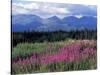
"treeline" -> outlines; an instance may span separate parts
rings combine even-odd
[[[80,30],[82,31],[76,30],[78,31],[60,31],[46,32],[38,32],[34,31],[30,32],[12,32],[12,45],[15,46],[19,43],[26,42],[32,42],[30,43],[38,42],[42,42],[47,41],[51,42],[65,40],[66,39],[70,39],[68,38],[73,39],[92,39],[96,40],[97,38],[97,31],[95,30]]]

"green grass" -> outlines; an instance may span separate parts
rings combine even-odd
[[[68,71],[83,70],[88,70],[95,69],[97,68],[97,64],[96,55],[92,55],[94,56],[88,57],[88,58],[77,61],[71,62],[68,63],[68,62],[61,61],[56,63],[44,64],[33,64],[35,63],[31,64],[25,64],[27,65],[20,64],[16,63],[18,64],[12,64],[12,73],[15,74],[31,73],[49,72],[53,72]],[[72,39],[63,41],[55,42],[51,42],[35,43],[21,43],[17,45],[17,46],[13,48],[12,53],[12,57],[15,58],[17,57],[15,56],[24,57],[29,57],[27,56],[33,53],[38,53],[43,54],[41,53],[48,54],[46,53],[52,54],[52,53],[56,54],[55,51],[56,53],[59,49],[60,48],[61,48],[67,45],[68,43],[68,45],[72,43],[77,41],[78,42],[81,40],[76,41],[78,40],[70,40]],[[96,44],[92,44],[94,45],[89,45],[94,48]],[[86,44],[86,48],[88,46],[90,46]]]
[[[13,65],[12,71],[13,70],[12,72],[15,74],[31,73],[38,73],[39,71],[39,73],[43,72],[41,73],[46,72],[55,72],[68,71],[82,70],[89,70],[96,69],[97,68],[96,63],[97,65],[96,60],[95,58],[88,58],[90,59],[86,59],[81,61],[72,62],[70,63],[62,62],[56,63],[45,65],[39,65],[39,67],[34,66],[30,64],[26,65],[27,66],[23,65],[24,66],[20,65],[22,66],[18,65]]]
[[[55,52],[60,48],[68,43],[68,44],[72,42],[74,40],[64,40],[66,41],[54,42],[50,42],[36,43],[21,43],[17,45],[17,46],[12,49],[12,58],[15,58],[17,56],[21,57],[25,57],[33,53],[43,53],[41,52],[53,53]],[[50,52],[48,52],[48,51],[49,51]]]

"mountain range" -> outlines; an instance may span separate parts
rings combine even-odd
[[[15,32],[31,31],[54,31],[65,30],[63,31],[78,30],[87,29],[91,30],[92,29],[96,29],[97,25],[96,27],[97,23],[97,18],[92,16],[83,16],[80,18],[78,18],[74,16],[67,16],[62,19],[58,18],[57,16],[53,16],[45,19],[40,17],[36,15],[12,15],[12,31]]]

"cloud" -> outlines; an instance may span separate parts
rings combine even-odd
[[[40,11],[52,14],[63,14],[67,13],[66,14],[70,12],[66,9],[64,8],[53,7],[49,7],[49,6],[45,8],[45,6],[41,9],[40,10]]]
[[[48,13],[54,13],[52,14],[57,13],[69,13],[69,11],[65,8],[61,8],[50,5],[46,4],[41,5],[43,4],[39,3],[26,3],[28,4],[20,3],[13,3],[13,7],[12,8],[16,6],[16,8],[19,7],[17,8],[22,8],[28,10],[34,10],[38,9],[36,10]]]
[[[29,12],[29,11],[25,9],[22,7],[17,6],[13,5],[12,8],[12,13],[13,15],[20,14],[25,14]]]
[[[26,3],[28,4],[24,3],[13,3],[13,6],[16,6],[23,7],[23,8],[31,10],[32,9],[39,9],[39,7],[37,3]]]
[[[69,11],[71,11],[73,15],[85,15],[96,16],[96,12],[97,14],[96,10],[96,6],[90,5],[84,5],[76,4],[74,5],[67,5]]]
[[[72,4],[59,3],[55,3],[41,2],[29,2],[23,1],[21,2],[13,2],[12,5],[12,14],[30,14],[37,15],[41,17],[46,18],[52,16],[56,16],[61,17],[61,18],[66,16],[69,15],[78,15],[76,16],[80,15],[78,16],[82,15],[81,16],[83,15],[96,16],[96,12],[97,14],[96,10],[96,6],[90,5],[86,5]]]
[[[42,16],[43,16],[47,15],[45,16],[50,15],[50,16],[53,15],[60,15],[70,13],[66,8],[59,7],[55,5],[55,6],[51,4],[47,3],[40,3],[42,2],[37,3],[31,2],[33,3],[26,3],[20,2],[22,3],[13,3],[12,6],[12,10],[13,14],[23,14],[21,13],[26,14],[36,14]]]

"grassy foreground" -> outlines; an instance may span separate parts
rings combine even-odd
[[[17,45],[17,46],[13,48],[12,53],[12,72],[13,74],[30,73],[45,72],[49,72],[66,71],[77,70],[81,70],[96,69],[97,65],[96,58],[97,54],[96,51],[97,53],[96,49],[97,51],[96,45],[96,41],[94,40],[64,40],[66,41],[55,42],[51,42],[35,43],[21,43]]]

